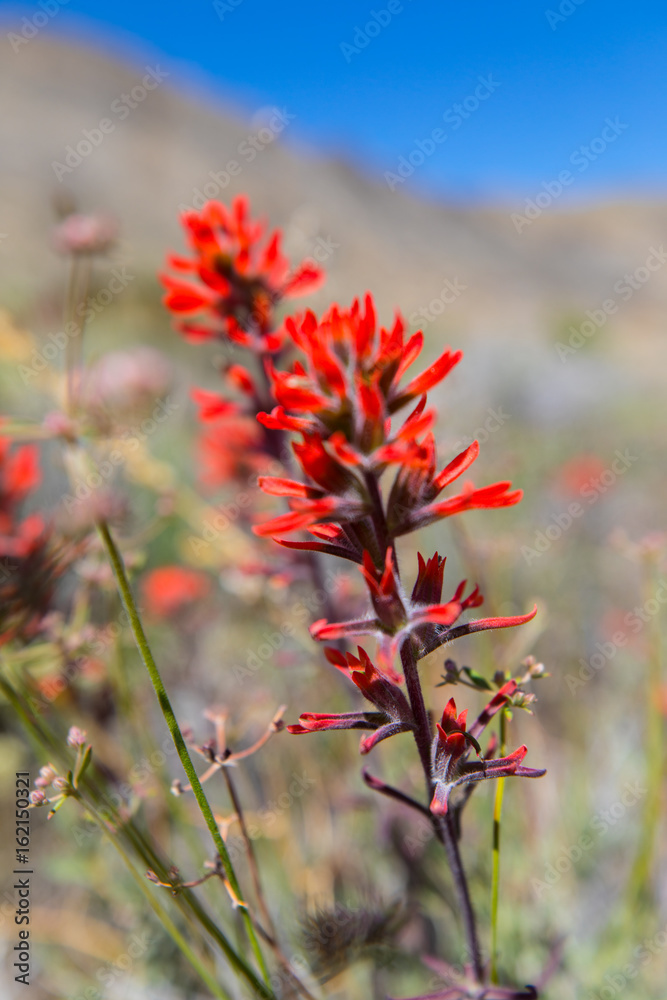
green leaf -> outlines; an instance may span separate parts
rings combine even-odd
[[[86,747],[81,760],[77,768],[74,777],[74,788],[78,787],[79,782],[89,765],[92,758],[92,747],[89,743]]]
[[[482,753],[481,747],[479,743],[470,733],[466,732],[464,735],[466,740],[471,743],[474,748],[480,757]]]
[[[492,691],[493,689],[491,685],[486,678],[469,667],[465,666],[460,669],[467,675],[467,676],[474,686],[482,690]]]

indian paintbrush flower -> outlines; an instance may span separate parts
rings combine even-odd
[[[474,747],[479,757],[481,753],[477,738],[496,713],[507,704],[517,688],[516,682],[512,679],[493,698],[470,728],[466,730],[467,709],[458,715],[454,698],[450,699],[436,728],[437,732],[432,744],[432,776],[434,784],[434,793],[430,806],[431,812],[437,815],[447,814],[450,795],[455,789],[477,781],[508,776],[541,777],[546,771],[523,767],[522,762],[527,752],[526,746],[522,746],[506,757],[469,761],[470,750]]]
[[[448,347],[417,375],[411,371],[425,344],[422,332],[409,334],[399,313],[387,328],[379,324],[372,295],[354,300],[348,309],[334,303],[319,319],[310,309],[276,324],[275,307],[281,299],[312,288],[322,277],[306,267],[291,273],[279,249],[278,233],[266,239],[262,228],[249,220],[246,200],[237,198],[230,211],[215,202],[183,217],[196,259],[171,258],[171,264],[191,279],[164,277],[167,307],[181,316],[201,316],[201,326],[182,325],[184,334],[199,339],[226,337],[255,354],[256,372],[230,363],[226,379],[241,400],[199,392],[202,419],[214,428],[206,448],[233,472],[241,463],[228,442],[230,422],[256,417],[266,433],[264,440],[245,437],[255,470],[262,465],[254,456],[278,458],[285,467],[285,435],[295,435],[292,447],[297,469],[260,475],[259,484],[265,494],[286,500],[288,509],[254,526],[255,535],[271,538],[287,549],[347,560],[359,565],[371,605],[367,615],[348,621],[318,620],[310,628],[318,641],[340,641],[363,636],[376,640],[377,656],[358,646],[356,654],[328,647],[326,659],[349,678],[372,708],[339,713],[305,713],[287,730],[298,735],[337,729],[366,729],[359,748],[363,755],[389,736],[413,733],[428,789],[428,806],[366,774],[367,785],[427,814],[452,866],[470,954],[470,986],[439,994],[465,997],[537,995],[488,986],[463,866],[458,851],[461,809],[476,782],[495,777],[542,775],[544,771],[523,767],[526,746],[497,758],[495,735],[483,756],[477,739],[495,715],[510,704],[530,705],[515,679],[506,679],[470,728],[451,698],[435,728],[425,704],[417,662],[442,644],[478,631],[511,627],[530,621],[536,613],[461,621],[462,616],[483,604],[479,588],[462,580],[448,600],[442,601],[445,560],[437,552],[428,559],[419,554],[416,578],[410,591],[402,582],[395,540],[422,527],[468,510],[508,507],[519,503],[522,493],[505,480],[480,487],[465,479],[455,494],[441,495],[471,467],[480,452],[477,440],[440,467],[434,434],[436,411],[428,406],[428,393],[458,366],[463,354]],[[463,667],[471,687],[493,690],[488,680]],[[450,665],[443,683],[456,683],[462,673]],[[212,750],[211,772],[225,764]]]
[[[183,274],[183,278],[163,273],[162,281],[166,289],[165,305],[178,316],[198,318],[198,322],[183,322],[179,328],[186,337],[197,340],[227,337],[239,344],[261,350],[277,350],[283,337],[273,327],[273,312],[280,299],[305,294],[318,286],[324,278],[320,269],[308,262],[290,272],[289,261],[281,252],[281,235],[279,231],[266,235],[264,225],[249,218],[247,199],[238,196],[229,210],[219,202],[208,202],[201,211],[188,211],[181,217],[195,258],[173,255],[167,260],[171,268]]]

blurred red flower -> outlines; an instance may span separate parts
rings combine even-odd
[[[169,266],[187,277],[176,277],[166,273],[160,276],[166,289],[165,306],[179,316],[200,317],[200,323],[182,323],[179,330],[191,339],[212,339],[226,336],[239,343],[260,350],[277,350],[282,338],[274,331],[273,314],[275,306],[282,298],[298,296],[312,291],[323,282],[323,272],[313,264],[305,262],[292,271],[280,248],[281,234],[279,229],[267,235],[263,223],[249,219],[247,198],[238,196],[229,208],[216,201],[208,202],[200,212],[192,211],[184,213],[182,220],[194,258],[171,255],[168,259]]]
[[[179,612],[189,605],[206,597],[211,589],[210,579],[203,573],[196,570],[173,565],[160,567],[149,572],[142,580],[142,593],[147,611],[152,617],[163,618],[168,617]]]
[[[573,457],[560,466],[556,475],[556,484],[563,492],[578,496],[590,484],[597,481],[605,470],[606,466],[598,456],[591,454],[580,454]]]

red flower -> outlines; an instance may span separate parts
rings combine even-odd
[[[0,535],[10,534],[13,527],[16,510],[30,492],[38,486],[41,478],[39,469],[37,447],[30,445],[22,446],[11,452],[9,439],[0,436]]]
[[[399,687],[379,671],[362,648],[358,647],[358,658],[351,653],[343,654],[334,649],[326,649],[325,654],[328,660],[350,678],[368,701],[375,705],[378,711],[334,714],[302,713],[299,723],[286,727],[291,734],[304,734],[317,731],[339,729],[369,729],[374,731],[372,736],[362,738],[359,751],[365,755],[378,743],[391,736],[414,728],[414,719],[407,699]]]
[[[517,503],[523,494],[505,481],[478,489],[466,482],[460,494],[436,503],[438,495],[471,465],[480,450],[476,441],[438,473],[434,438],[430,431],[436,415],[426,408],[426,391],[442,380],[460,360],[461,353],[447,349],[429,369],[402,385],[403,377],[421,352],[423,338],[421,332],[404,341],[405,326],[399,315],[390,331],[378,326],[373,301],[367,294],[363,308],[357,299],[347,311],[335,305],[319,322],[312,312],[286,322],[285,327],[300,355],[289,370],[280,370],[269,360],[266,367],[278,405],[269,413],[258,413],[258,419],[269,429],[300,433],[304,442],[294,444],[294,450],[305,476],[315,482],[324,494],[345,500],[337,504],[335,520],[344,528],[346,557],[359,562],[361,536],[369,533],[360,523],[367,518],[375,502],[370,486],[389,465],[399,466],[385,512],[389,540],[434,521],[468,509],[507,506]],[[288,502],[293,512],[304,515],[308,509],[313,515],[273,521],[255,528],[258,534],[268,535],[305,528],[321,520],[318,506],[304,505],[298,490]],[[392,427],[392,416],[410,401],[418,403],[399,427]],[[262,481],[262,488],[272,493],[270,480]]]
[[[319,319],[310,311],[287,319],[279,332],[272,325],[273,308],[280,297],[294,292],[304,279],[286,280],[286,262],[279,257],[277,239],[260,249],[263,234],[245,219],[245,203],[236,201],[232,219],[216,204],[187,216],[201,284],[166,279],[170,308],[185,313],[202,313],[208,322],[184,330],[196,339],[222,333],[262,355],[263,370],[256,379],[243,369],[228,369],[229,379],[252,406],[265,433],[264,453],[283,459],[284,434],[299,435],[293,447],[300,475],[283,470],[258,480],[265,494],[286,499],[288,509],[252,529],[257,535],[271,537],[287,548],[340,557],[360,565],[371,605],[365,617],[339,622],[322,619],[311,625],[311,636],[322,641],[370,635],[377,641],[376,663],[359,647],[358,656],[327,649],[328,660],[346,674],[374,709],[341,713],[303,713],[289,731],[295,735],[337,729],[371,730],[361,741],[362,754],[390,735],[412,730],[430,794],[432,819],[449,850],[463,906],[470,907],[465,880],[455,856],[461,807],[477,781],[503,775],[539,776],[545,772],[523,767],[526,747],[496,759],[493,739],[484,758],[469,761],[471,747],[480,753],[477,736],[509,699],[525,707],[530,696],[515,697],[516,681],[505,684],[467,731],[465,712],[458,714],[453,699],[446,706],[435,736],[421,687],[418,660],[447,641],[482,630],[510,627],[527,622],[536,614],[478,619],[458,624],[462,615],[483,603],[479,588],[460,583],[448,601],[442,599],[445,560],[436,553],[427,561],[419,554],[417,576],[410,595],[399,574],[396,538],[464,510],[512,506],[523,496],[506,481],[478,487],[465,480],[457,495],[441,496],[474,463],[480,449],[476,440],[439,471],[433,429],[436,413],[427,407],[427,395],[461,360],[461,352],[447,348],[429,368],[415,375],[411,370],[424,345],[421,332],[408,336],[400,314],[389,328],[379,326],[371,295],[345,309],[335,304]],[[466,995],[533,996],[534,992],[489,990],[471,917],[466,920],[474,983]],[[240,416],[233,406],[211,394],[199,393],[204,417],[218,430]],[[428,814],[429,808],[399,790],[366,775],[370,786]],[[448,812],[452,791],[467,786],[444,822],[434,820]],[[232,449],[223,432],[214,447],[226,457]],[[308,532],[307,540],[291,541],[282,536],[298,531]],[[172,263],[183,270],[195,270],[195,264],[175,258]],[[406,685],[393,666],[399,652]],[[294,353],[289,367],[282,360],[287,347]],[[458,679],[458,672],[448,670],[445,681]],[[382,481],[392,473],[388,494]],[[268,384],[273,400],[262,399]],[[475,687],[489,686],[478,677]]]
[[[329,641],[372,634],[380,642],[380,662],[385,673],[396,678],[391,665],[403,642],[410,637],[415,641],[415,651],[418,658],[422,658],[440,646],[462,636],[484,630],[512,627],[529,622],[537,612],[537,607],[525,615],[479,619],[453,627],[463,612],[478,606],[484,601],[477,586],[464,598],[464,593],[467,581],[462,581],[449,601],[441,604],[441,596],[445,561],[437,553],[426,564],[419,554],[418,574],[411,599],[407,599],[397,578],[391,550],[387,550],[387,557],[383,574],[376,569],[368,552],[364,552],[362,572],[367,583],[375,616],[342,622],[330,623],[322,618],[311,625],[311,634],[317,641]]]
[[[556,472],[556,485],[564,492],[574,496],[581,495],[587,487],[595,488],[595,484],[606,469],[604,462],[596,455],[583,453],[575,456],[564,463]]]
[[[196,570],[175,566],[164,566],[149,572],[142,581],[142,592],[148,613],[156,618],[167,618],[177,613],[189,605],[206,597],[210,590],[210,581],[207,576]]]
[[[528,749],[523,745],[506,757],[469,762],[468,757],[472,746],[480,756],[477,737],[497,712],[509,702],[517,687],[516,681],[512,680],[503,686],[485,708],[470,729],[466,730],[466,710],[458,716],[454,699],[450,699],[437,726],[437,733],[433,741],[432,754],[432,776],[434,783],[434,792],[430,808],[435,815],[447,814],[451,793],[456,788],[483,780],[508,776],[541,777],[546,771],[524,767],[522,763]]]
[[[19,520],[18,508],[31,491],[39,485],[41,477],[38,462],[38,449],[32,445],[22,446],[11,452],[9,439],[0,437],[0,645],[20,635],[26,642],[39,631],[42,622],[50,607],[57,579],[65,570],[74,550],[66,552],[38,514],[31,514]]]
[[[280,371],[270,364],[268,370],[278,407],[270,414],[260,414],[259,418],[285,430],[293,430],[292,419],[306,420],[308,430],[327,438],[337,430],[362,456],[387,443],[388,419],[409,402],[422,396],[445,377],[463,355],[447,348],[436,362],[406,385],[400,386],[403,375],[421,353],[424,338],[420,331],[405,341],[405,323],[398,313],[390,330],[378,326],[373,298],[367,293],[362,306],[357,299],[347,311],[335,304],[319,321],[310,310],[300,317],[287,319],[285,329],[302,356],[289,371]]]
[[[370,509],[365,488],[357,476],[334,459],[320,435],[304,435],[304,443],[294,443],[294,450],[303,469],[313,485],[306,484],[285,478],[263,477],[259,480],[260,487],[267,495],[288,496],[292,514],[282,515],[254,527],[255,534],[262,536],[273,536],[291,531],[307,529],[321,521],[335,521],[355,523],[367,517]],[[355,548],[350,541],[350,549]]]
[[[181,332],[194,339],[208,339],[225,336],[258,350],[277,350],[282,338],[274,333],[273,310],[280,299],[305,294],[319,286],[324,278],[322,272],[313,264],[304,264],[290,274],[288,259],[280,251],[281,234],[278,230],[267,236],[263,224],[249,219],[247,199],[237,196],[229,209],[219,202],[209,201],[200,212],[185,212],[182,219],[195,259],[172,255],[167,262],[187,278],[163,274],[161,279],[167,291],[164,305],[179,316],[201,316],[200,324],[181,324]]]
[[[434,437],[430,434],[420,443],[413,441],[407,448],[390,494],[387,506],[388,523],[393,535],[398,536],[427,525],[439,519],[470,509],[501,507],[510,506],[519,502],[523,495],[521,490],[510,490],[510,482],[502,482],[476,489],[471,483],[465,483],[461,493],[438,503],[434,502],[439,493],[463,474],[479,455],[479,446],[477,440],[457,456],[440,472],[436,474],[436,458]]]
[[[198,441],[198,453],[201,481],[206,487],[213,488],[227,484],[232,478],[246,483],[252,475],[265,472],[273,460],[264,450],[261,429],[252,418],[241,414],[210,420]]]
[[[45,530],[42,518],[35,514],[30,515],[22,521],[18,520],[18,509],[29,493],[40,484],[41,478],[38,462],[38,449],[32,445],[24,445],[11,452],[9,439],[0,436],[0,557],[12,559],[20,559],[28,557],[39,544]]]

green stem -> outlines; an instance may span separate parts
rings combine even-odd
[[[100,522],[97,527],[108,554],[121,596],[140,655],[149,675],[161,709],[180,759],[202,814],[221,860],[229,886],[238,900],[242,899],[240,888],[230,857],[184,740],[159,671],[150,649],[128,580],[123,560],[106,523]],[[269,997],[274,997],[270,985],[269,974],[249,912],[244,902],[240,907],[248,938],[265,982]]]
[[[101,808],[116,828],[119,838],[123,838],[141,860],[144,867],[153,870],[163,880],[168,879],[168,865],[156,852],[152,844],[148,842],[141,831],[127,818],[121,819],[112,803],[105,798],[87,774],[83,780],[83,787],[87,795],[86,804],[94,797],[97,811]],[[229,940],[202,907],[192,892],[184,889],[173,899],[190,925],[195,919],[215,941],[235,971],[251,984],[256,996],[266,997],[266,989],[244,960],[234,949]],[[0,689],[14,709],[35,749],[38,758],[44,752],[65,771],[70,767],[70,761],[63,751],[63,746],[41,722],[24,699],[0,673]],[[90,770],[95,770],[94,759]]]
[[[158,917],[168,934],[209,989],[213,995],[221,1000],[231,1000],[231,996],[216,980],[214,975],[190,946],[168,914],[158,902],[156,893],[152,892],[134,867],[131,860],[117,838],[113,836],[104,820],[89,802],[81,798],[81,803],[90,814],[121,857],[137,885],[152,909]]]
[[[645,746],[647,793],[642,814],[640,837],[635,858],[628,881],[627,894],[627,909],[634,922],[638,910],[644,911],[654,891],[652,875],[657,837],[662,809],[662,799],[663,765],[665,753],[663,730],[664,723],[660,705],[664,653],[662,639],[662,626],[660,615],[656,615],[651,625],[652,637],[652,648],[649,661],[647,683],[647,712]],[[649,570],[647,578],[649,597],[658,589],[657,574],[653,566],[653,573]]]

